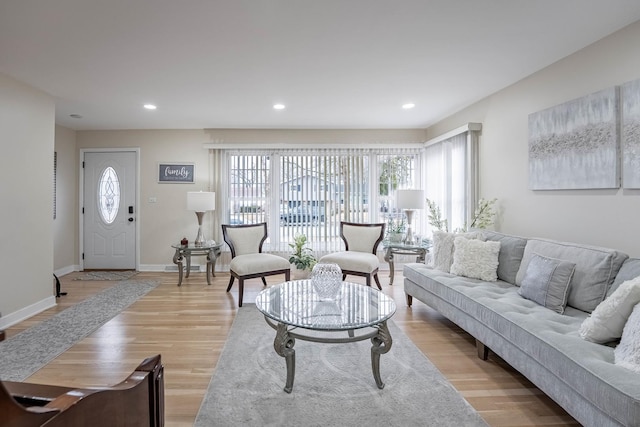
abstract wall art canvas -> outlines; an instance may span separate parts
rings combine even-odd
[[[621,132],[623,188],[634,189],[640,189],[640,79],[623,84],[621,88],[622,106],[622,121]]]
[[[618,105],[619,93],[618,88],[612,87],[529,115],[529,185],[532,190],[594,189],[620,188],[619,144],[619,109]]]

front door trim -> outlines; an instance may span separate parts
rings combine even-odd
[[[79,261],[80,271],[84,271],[84,261],[83,257],[84,249],[84,217],[83,213],[84,201],[84,175],[83,164],[85,157],[85,153],[129,152],[136,152],[136,174],[135,178],[136,198],[136,209],[137,211],[135,219],[138,223],[136,226],[135,237],[135,265],[136,271],[139,271],[140,265],[140,199],[140,148],[136,147],[124,147],[122,148],[86,148],[80,149],[79,168],[79,204],[78,208],[79,222]]]

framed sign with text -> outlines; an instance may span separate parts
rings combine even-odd
[[[159,163],[158,168],[158,183],[194,183],[195,175],[195,163]]]

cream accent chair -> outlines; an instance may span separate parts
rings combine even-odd
[[[244,281],[248,279],[260,277],[264,285],[267,285],[265,276],[284,274],[286,282],[290,280],[290,264],[287,259],[273,254],[262,253],[262,246],[267,237],[267,223],[239,225],[222,225],[223,239],[229,245],[231,252],[230,272],[231,276],[227,291],[231,289],[236,277],[239,282],[239,307],[242,306],[243,299]]]
[[[366,224],[347,222],[340,222],[340,234],[345,244],[346,249],[345,251],[328,254],[322,257],[319,262],[324,263],[335,263],[339,265],[343,273],[343,280],[348,275],[362,276],[366,278],[366,285],[371,287],[371,277],[373,277],[379,289],[382,289],[378,277],[379,260],[376,254],[377,247],[384,237],[385,223]]]

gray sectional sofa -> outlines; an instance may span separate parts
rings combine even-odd
[[[479,356],[486,359],[489,349],[519,371],[582,424],[588,426],[640,426],[640,374],[614,364],[614,346],[598,344],[581,339],[578,331],[582,322],[596,306],[626,280],[640,276],[640,261],[614,250],[540,239],[530,239],[484,231],[483,239],[501,242],[497,270],[498,281],[488,282],[450,274],[419,263],[404,265],[404,286],[409,307],[414,297],[437,310],[476,338]],[[562,314],[524,298],[518,292],[523,275],[534,254],[575,262],[575,269],[570,282],[566,308]]]

